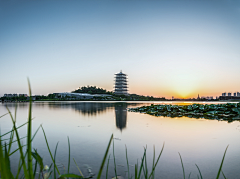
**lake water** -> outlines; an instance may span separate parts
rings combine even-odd
[[[187,177],[191,171],[191,178],[197,178],[198,171],[195,165],[196,163],[202,172],[203,178],[212,178],[216,177],[225,149],[229,145],[225,160],[223,167],[223,171],[227,178],[240,178],[240,125],[239,121],[232,122],[213,120],[197,119],[184,117],[178,118],[158,117],[132,112],[128,112],[126,108],[128,108],[152,104],[154,102],[65,102],[33,102],[33,133],[42,124],[46,133],[50,147],[53,153],[58,141],[57,162],[62,172],[67,169],[68,155],[68,141],[67,137],[69,137],[71,145],[71,163],[70,172],[79,174],[72,158],[74,158],[86,177],[88,174],[86,164],[92,168],[92,172],[96,174],[98,171],[111,135],[114,134],[114,138],[115,154],[118,174],[126,178],[126,169],[125,145],[127,148],[131,174],[134,174],[134,166],[141,158],[145,147],[147,146],[147,157],[149,169],[152,166],[153,146],[155,146],[157,155],[165,142],[165,148],[156,169],[156,178],[183,178],[181,163],[178,152],[182,155],[185,170]],[[34,140],[33,145],[44,159],[44,164],[50,165],[51,161],[42,132],[40,129]],[[17,103],[17,122],[18,126],[27,121],[28,111],[28,103]],[[0,125],[2,134],[9,131],[12,125],[9,115],[0,118]],[[0,104],[0,115],[7,113],[6,106],[14,113],[15,103]],[[109,170],[109,178],[114,177],[112,146],[109,153],[111,156]],[[16,170],[18,154],[13,154],[11,163],[13,170]],[[21,136],[26,136],[26,127],[19,129]],[[105,178],[105,169],[101,178]]]

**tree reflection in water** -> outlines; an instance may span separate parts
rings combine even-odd
[[[115,108],[115,113],[116,127],[122,131],[126,127],[127,119],[127,108],[130,107],[134,107],[143,105],[140,103],[136,103],[118,102],[67,102],[35,102],[34,101],[33,106],[41,107],[43,108],[47,106],[48,107],[52,110],[71,109],[85,116],[94,116],[101,115],[107,112],[107,110],[114,110]],[[16,104],[19,107],[28,107],[28,103],[9,103],[4,105],[7,106],[14,109]]]
[[[116,102],[109,103],[105,102],[75,102],[71,103],[67,102],[61,102],[59,103],[48,103],[49,107],[52,108],[71,108],[77,111],[83,115],[94,116],[99,115],[105,113],[108,109],[110,110],[115,109],[115,113],[116,127],[122,131],[125,127],[126,129],[127,117],[127,108],[130,107],[142,105],[143,104],[138,103],[134,103]]]
[[[116,127],[122,131],[125,127],[126,129],[127,117],[127,110],[128,106],[137,106],[142,104],[119,102],[114,103],[110,103],[102,102],[104,103],[98,102],[88,102],[66,103],[62,102],[64,103],[49,103],[49,107],[52,108],[71,108],[75,110],[84,115],[96,116],[97,115],[105,113],[108,109],[115,109],[115,113]]]

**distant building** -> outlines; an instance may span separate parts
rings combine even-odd
[[[28,95],[26,94],[19,94],[19,97],[28,97]]]
[[[240,98],[240,93],[238,92],[233,93],[233,96],[232,93],[229,92],[229,94],[228,92],[226,97],[226,93],[222,93],[222,96],[219,96],[219,100],[239,100]]]
[[[93,99],[94,97],[96,98],[103,97],[107,98],[112,96],[113,95],[103,94],[96,94],[80,93],[74,93],[64,92],[62,93],[53,93],[55,96],[55,98],[65,98],[80,99]]]
[[[201,97],[202,100],[206,99],[207,100],[213,100],[213,96],[205,96]]]
[[[95,96],[90,94],[84,93],[74,93],[64,92],[62,93],[53,93],[56,97],[57,98],[69,98],[84,99],[91,99]]]
[[[118,95],[128,95],[128,88],[127,79],[127,75],[123,73],[122,72],[121,70],[120,73],[115,74],[115,80],[114,93]]]
[[[4,94],[4,97],[8,97],[9,98],[13,97],[13,94]]]
[[[31,96],[31,100],[34,101],[37,99],[36,96]],[[29,97],[28,95],[27,100],[30,100],[30,96]]]
[[[13,94],[4,94],[3,98],[4,97],[6,98],[10,98],[23,97],[28,97],[28,95],[26,94],[19,94],[19,95],[15,93]]]

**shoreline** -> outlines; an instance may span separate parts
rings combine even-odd
[[[210,101],[174,101],[170,100],[162,101],[155,101],[137,100],[125,100],[127,101],[121,100],[34,100],[31,102],[139,102],[156,103],[187,103],[191,104],[196,103],[236,103],[240,102],[240,100],[224,100],[214,101],[216,100]],[[28,103],[31,101],[27,100],[29,101],[0,101],[0,103]]]

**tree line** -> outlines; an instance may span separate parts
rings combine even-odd
[[[80,88],[71,92],[74,93],[81,93],[96,94],[108,94],[112,95],[113,93],[109,91],[108,91],[105,89],[94,86],[85,86],[81,87],[78,87]]]

